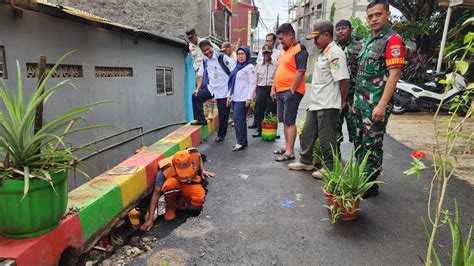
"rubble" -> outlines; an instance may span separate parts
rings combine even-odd
[[[152,236],[132,236],[127,244],[123,246],[118,248],[114,253],[109,256],[106,252],[102,252],[97,250],[92,250],[88,255],[90,260],[85,263],[90,266],[101,265],[99,266],[124,265],[129,262],[134,258],[138,257],[142,257],[146,252],[152,250],[157,241],[157,238]]]

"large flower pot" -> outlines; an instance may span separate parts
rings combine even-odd
[[[35,237],[53,230],[58,225],[66,210],[68,198],[67,179],[68,173],[67,169],[51,174],[54,186],[54,190],[48,182],[40,179],[30,179],[28,194],[23,200],[24,181],[20,180],[5,180],[0,183],[0,235],[9,238],[15,239]]]
[[[357,217],[360,202],[360,198],[354,201],[353,199],[348,199],[344,200],[345,202],[352,201],[352,208],[345,208],[341,206],[340,202],[334,201],[334,198],[338,196],[337,195],[328,193],[324,188],[322,188],[324,195],[325,193],[326,199],[326,205],[329,206],[334,206],[336,212],[338,212],[342,207],[342,213],[340,217],[339,216],[339,220],[348,221],[356,219]]]
[[[277,132],[277,128],[278,124],[271,124],[262,122],[261,125],[262,129],[261,136],[264,141],[274,141],[276,138]]]

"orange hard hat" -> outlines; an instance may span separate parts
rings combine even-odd
[[[182,150],[184,151],[180,151],[176,152],[173,158],[173,163],[175,167],[176,172],[178,176],[187,178],[192,177],[197,174],[198,171],[200,166],[200,157],[199,153],[190,152],[189,150]]]

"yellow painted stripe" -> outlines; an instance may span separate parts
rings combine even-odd
[[[190,148],[192,147],[192,143],[191,134],[188,135],[188,136],[184,138],[179,142],[180,150],[184,150],[185,149]]]
[[[264,129],[263,127],[262,132],[262,134],[276,134],[276,130],[272,129]]]
[[[109,181],[107,182],[118,184],[120,187],[122,199],[122,203],[124,207],[133,201],[146,190],[147,186],[146,173],[146,166],[139,168],[136,172],[132,174],[116,175],[105,174],[100,177]]]
[[[207,120],[208,126],[209,135],[212,134],[212,131],[213,133],[215,129],[214,125],[214,121],[212,120]]]

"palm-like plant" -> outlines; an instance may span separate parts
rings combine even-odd
[[[337,221],[344,211],[350,213],[357,211],[358,202],[362,197],[365,192],[369,190],[372,186],[382,182],[375,180],[371,181],[370,178],[372,174],[365,171],[365,168],[370,154],[368,152],[360,162],[355,157],[355,152],[353,149],[348,162],[345,166],[341,160],[338,153],[333,151],[333,168],[329,169],[324,163],[323,166],[326,170],[323,174],[323,188],[331,199],[332,205],[328,205],[324,206],[329,210],[331,224]]]
[[[378,181],[370,181],[371,173],[366,172],[365,168],[370,154],[368,152],[360,162],[355,157],[355,152],[353,149],[348,162],[345,166],[340,159],[338,153],[333,152],[333,169],[329,169],[326,165],[322,164],[325,169],[323,180],[324,187],[327,192],[331,194],[342,195],[349,193],[352,197],[360,196],[368,190],[374,185],[382,182]]]
[[[17,62],[18,79],[16,92],[9,91],[4,82],[0,86],[0,96],[6,112],[0,110],[0,157],[4,161],[0,165],[0,179],[14,179],[24,177],[24,196],[28,191],[30,178],[40,178],[52,184],[50,173],[71,167],[77,159],[72,153],[76,148],[66,145],[64,138],[69,135],[104,126],[92,126],[88,125],[75,129],[71,129],[75,121],[84,119],[81,115],[95,106],[110,101],[95,102],[74,108],[65,113],[58,115],[36,132],[34,132],[35,114],[37,107],[44,102],[54,93],[66,85],[70,85],[69,80],[65,80],[45,90],[47,84],[58,67],[71,52],[62,56],[38,85],[27,102],[24,104],[24,97],[22,77],[19,63]]]

